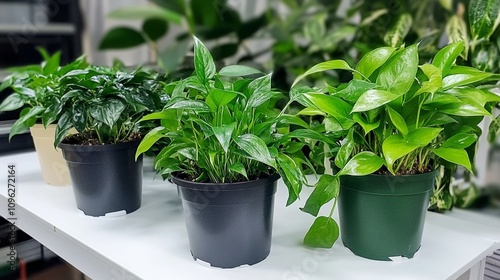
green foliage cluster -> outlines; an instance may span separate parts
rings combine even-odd
[[[23,108],[18,119],[13,125],[10,132],[9,138],[21,133],[23,133],[37,122],[41,122],[45,126],[57,122],[60,111],[60,99],[62,92],[60,80],[71,71],[85,69],[88,65],[84,58],[78,58],[73,62],[65,66],[60,66],[60,52],[50,55],[43,49],[38,49],[44,60],[40,65],[31,65],[8,69],[13,73],[5,78],[3,82],[0,86],[0,93],[9,88],[13,89],[13,93],[6,97],[0,106],[0,112],[9,111],[14,111]]]
[[[57,122],[55,147],[66,137],[70,129],[74,128],[79,133],[88,138],[97,138],[99,144],[115,143],[126,140],[133,132],[138,132],[137,121],[145,114],[161,108],[165,101],[160,95],[163,85],[163,75],[142,69],[137,69],[131,72],[124,71],[114,67],[104,67],[89,65],[83,57],[77,59],[68,65],[60,66],[60,52],[50,56],[44,50],[40,50],[45,60],[41,65],[33,65],[12,69],[14,73],[6,78],[0,87],[1,90],[11,87],[14,92],[7,97],[0,105],[0,111],[13,111],[23,107],[19,118],[13,125],[10,132],[10,137],[24,132],[38,121],[45,126]]]
[[[495,106],[500,103],[500,96],[479,85],[498,80],[499,75],[481,71],[471,67],[455,65],[456,58],[464,51],[463,41],[445,46],[436,54],[431,62],[419,65],[418,45],[398,48],[386,47],[378,48],[364,55],[354,69],[348,63],[342,60],[327,61],[316,65],[297,78],[294,85],[308,75],[333,69],[350,71],[354,74],[352,79],[335,87],[327,85],[329,94],[325,94],[320,90],[304,87],[299,88],[306,97],[301,104],[312,110],[318,110],[324,113],[326,130],[332,132],[344,132],[345,137],[334,161],[336,167],[339,171],[333,176],[333,184],[320,184],[321,188],[316,187],[302,210],[316,216],[322,206],[337,196],[342,175],[360,176],[374,173],[400,175],[407,175],[431,171],[440,166],[451,168],[460,165],[473,172],[472,164],[476,148],[475,144],[482,131],[478,126],[484,116],[493,118],[492,112]],[[334,220],[329,217],[320,217],[322,222],[316,222],[306,237],[306,243],[312,246],[322,247],[326,244],[333,244],[334,235],[328,233],[334,230]]]
[[[296,200],[303,186],[307,184],[304,170],[313,168],[306,151],[310,151],[318,147],[335,144],[319,127],[313,128],[297,116],[286,113],[291,101],[280,111],[272,106],[276,98],[282,95],[271,88],[271,76],[249,67],[235,65],[227,66],[217,72],[213,59],[207,48],[195,37],[195,71],[191,77],[171,83],[165,87],[166,94],[171,98],[161,111],[145,116],[141,121],[160,120],[161,125],[151,130],[143,139],[137,151],[137,156],[146,151],[160,139],[167,138],[169,144],[163,148],[155,158],[155,167],[162,176],[181,176],[197,182],[226,183],[257,179],[278,173],[289,190],[288,205]]]

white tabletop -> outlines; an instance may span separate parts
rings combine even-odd
[[[276,198],[272,245],[270,255],[263,261],[253,266],[231,269],[222,269],[206,267],[194,262],[191,256],[179,198],[175,187],[159,178],[153,180],[154,173],[150,170],[144,172],[143,201],[141,209],[125,216],[110,218],[97,218],[85,216],[77,210],[71,187],[56,187],[43,184],[35,152],[30,152],[0,157],[0,190],[0,216],[7,217],[7,165],[13,163],[17,168],[17,226],[95,280],[104,279],[181,279],[288,279],[292,280],[319,279],[455,279],[480,261],[500,246],[500,234],[495,234],[495,229],[490,229],[491,234],[487,236],[481,235],[475,224],[443,215],[428,212],[421,248],[413,259],[399,262],[387,262],[368,260],[354,255],[338,241],[331,250],[317,250],[304,247],[301,243],[304,235],[315,218],[297,209],[304,205],[301,201],[285,208],[286,189],[280,181]]]

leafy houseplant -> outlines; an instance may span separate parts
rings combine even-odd
[[[151,130],[143,139],[137,150],[136,156],[141,155],[160,139],[169,138],[169,144],[162,149],[155,159],[155,167],[162,176],[171,178],[178,187],[179,194],[182,199],[192,255],[216,267],[233,267],[245,264],[255,264],[269,255],[272,225],[272,213],[276,181],[280,175],[289,190],[288,205],[296,200],[301,189],[306,183],[302,166],[311,165],[303,151],[305,146],[334,142],[321,133],[312,129],[297,116],[286,114],[288,104],[281,112],[268,105],[281,94],[271,89],[271,77],[249,67],[233,65],[224,67],[217,73],[212,56],[203,44],[195,37],[194,53],[195,73],[190,77],[165,86],[166,93],[171,97],[162,111],[145,116],[143,120],[159,119],[163,125]]]
[[[295,81],[294,85],[307,75],[333,69],[349,70],[354,74],[351,81],[335,86],[328,85],[329,95],[310,89],[304,94],[308,101],[305,105],[326,114],[325,122],[328,131],[341,131],[345,136],[334,161],[336,173],[333,177],[334,183],[314,190],[306,202],[303,211],[317,216],[321,207],[333,199],[338,200],[343,243],[356,254],[369,258],[387,260],[392,256],[412,256],[419,249],[425,213],[436,170],[440,166],[451,166],[460,165],[473,172],[471,162],[474,156],[475,144],[481,132],[477,126],[484,116],[490,116],[495,104],[500,101],[500,97],[478,84],[497,79],[499,75],[483,72],[471,67],[453,65],[465,46],[461,41],[442,48],[430,63],[419,65],[418,46],[414,45],[397,49],[390,47],[378,48],[366,54],[353,69],[343,60],[325,61],[311,68]],[[305,237],[305,244],[317,247],[331,247],[338,237],[332,209],[330,216],[318,217]],[[378,192],[373,197],[366,194]],[[416,201],[408,200],[413,195]]]
[[[16,135],[24,132],[30,129],[38,156],[44,181],[48,184],[60,186],[70,184],[69,172],[65,162],[59,149],[54,149],[53,145],[56,123],[58,119],[58,106],[61,95],[59,80],[69,72],[87,67],[87,63],[83,58],[79,58],[72,63],[65,66],[60,66],[60,52],[50,55],[44,49],[38,49],[45,61],[40,65],[30,65],[11,69],[13,73],[7,77],[0,86],[0,92],[8,88],[12,89],[13,93],[6,97],[0,106],[0,112],[17,110],[22,108],[19,118],[13,124],[10,131],[9,139]]]
[[[114,68],[90,66],[82,70],[73,70],[60,79],[61,95],[58,104],[58,122],[56,130],[55,144],[61,148],[68,164],[74,188],[77,207],[87,215],[94,216],[110,215],[116,212],[129,213],[139,208],[141,204],[142,174],[142,159],[134,160],[135,151],[140,141],[141,136],[137,122],[142,116],[161,107],[162,100],[159,94],[163,83],[157,79],[159,75],[140,69],[128,73]],[[74,128],[78,133],[67,136],[69,128]]]

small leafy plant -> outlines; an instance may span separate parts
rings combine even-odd
[[[137,69],[131,72],[126,72],[112,67],[90,66],[84,69],[69,72],[59,79],[61,93],[60,98],[54,100],[55,111],[59,119],[56,130],[55,145],[63,141],[71,128],[75,128],[78,133],[64,141],[76,144],[99,145],[130,141],[141,138],[137,122],[146,114],[160,109],[164,103],[160,94],[163,85],[162,80],[162,75],[142,69]]]
[[[58,121],[58,115],[60,110],[59,105],[61,97],[60,79],[70,72],[76,70],[85,69],[88,65],[83,57],[77,59],[73,62],[65,66],[60,66],[60,52],[50,55],[43,49],[38,49],[44,60],[43,64],[19,67],[10,69],[13,73],[6,78],[0,86],[0,92],[10,87],[14,92],[7,97],[0,105],[0,112],[9,111],[13,111],[24,107],[21,111],[18,120],[13,124],[10,132],[9,139],[16,135],[24,132],[31,127],[37,122],[41,122],[45,127],[50,124]]]
[[[333,184],[318,184],[306,202],[303,211],[317,216],[321,207],[335,198],[330,216],[318,217],[305,237],[304,242],[308,245],[316,247],[331,247],[338,237],[338,228],[332,217],[339,191],[340,179],[343,175],[360,176],[374,173],[379,174],[408,175],[429,172],[440,166],[452,167],[460,164],[473,173],[472,165],[475,149],[475,144],[481,132],[478,125],[484,116],[492,117],[494,106],[500,102],[500,97],[479,84],[499,79],[498,75],[483,72],[471,67],[453,65],[455,60],[464,51],[464,43],[458,42],[446,46],[437,53],[431,63],[419,64],[418,45],[398,48],[384,47],[373,50],[365,55],[353,69],[344,60],[334,60],[317,64],[295,80],[294,86],[303,78],[311,74],[333,69],[351,71],[354,77],[349,82],[335,86],[327,85],[329,94],[311,88],[301,87],[305,97],[301,102],[311,110],[318,110],[325,114],[325,126],[329,132],[341,132],[344,136],[341,147],[335,157],[334,164],[338,171],[332,178]]]
[[[286,113],[291,101],[280,111],[271,106],[276,98],[280,98],[280,93],[273,90],[271,86],[271,75],[265,75],[257,70],[244,66],[230,65],[217,72],[212,56],[202,43],[195,37],[194,52],[195,73],[190,77],[170,84],[165,87],[166,94],[171,97],[161,112],[156,112],[145,116],[142,120],[161,120],[161,125],[151,130],[143,139],[137,150],[137,156],[146,151],[160,139],[169,138],[169,144],[162,149],[155,159],[155,168],[164,178],[171,175],[198,182],[227,183],[253,180],[270,176],[277,173],[281,176],[289,191],[287,206],[297,199],[302,187],[307,184],[303,166],[308,166],[313,169],[304,151],[306,147],[335,143],[321,132],[311,129],[309,125],[297,116]]]

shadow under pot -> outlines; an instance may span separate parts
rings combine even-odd
[[[77,145],[61,143],[59,146],[62,150],[64,158],[68,165],[77,207],[80,210],[86,215],[91,216],[120,216],[134,211],[141,207],[142,189],[142,155],[135,161],[135,153],[140,141],[133,141],[123,143],[100,145]]]
[[[391,261],[401,257],[412,258],[420,248],[427,210],[436,175],[436,171],[422,174],[398,176],[387,175],[345,176],[341,177],[341,186],[339,198],[339,212],[341,237],[344,245],[355,254],[369,259]]]
[[[193,258],[203,263],[207,263],[213,267],[230,268],[246,265],[253,265],[265,259],[270,253],[273,220],[274,198],[278,174],[267,178],[243,182],[218,184],[212,183],[199,183],[185,180],[172,176],[172,182],[177,185],[178,193],[182,201],[190,248]]]

